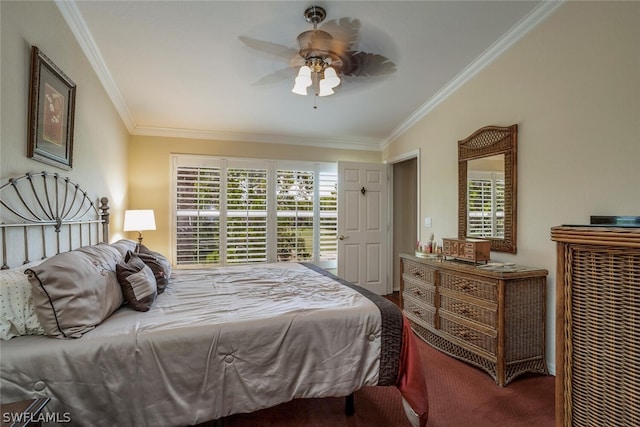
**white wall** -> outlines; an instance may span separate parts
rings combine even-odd
[[[108,196],[112,209],[112,230],[116,232],[122,229],[122,210],[126,203],[127,179],[127,155],[129,135],[120,118],[94,72],[54,3],[50,1],[4,1],[0,2],[1,36],[1,89],[0,132],[0,179],[3,183],[9,178],[29,172],[47,171],[69,177],[88,191],[95,192],[91,197]],[[32,45],[36,46],[62,70],[77,86],[73,159],[73,170],[67,171],[27,158],[30,51]]]
[[[433,231],[437,238],[457,236],[457,142],[484,126],[518,124],[518,252],[515,256],[492,252],[492,259],[549,269],[547,293],[547,359],[551,370],[555,372],[555,245],[550,239],[550,227],[563,224],[587,224],[591,215],[640,215],[640,24],[640,2],[567,2],[415,125],[395,140],[382,155],[386,159],[421,148],[421,217],[433,217],[433,229],[421,228],[422,241]]]

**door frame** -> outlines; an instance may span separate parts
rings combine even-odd
[[[388,176],[389,188],[388,190],[389,194],[388,220],[390,225],[394,224],[394,180],[393,165],[399,163],[416,158],[416,216],[417,220],[415,225],[416,227],[416,236],[420,239],[421,225],[421,193],[420,189],[421,177],[421,150],[418,148],[393,157],[385,161],[389,166]],[[393,292],[393,278],[395,273],[394,268],[393,248],[394,236],[393,226],[389,226],[388,231],[389,252],[392,255],[388,257],[388,264],[387,268],[390,276],[391,287],[390,291]]]

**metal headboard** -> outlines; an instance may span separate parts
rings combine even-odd
[[[109,209],[107,197],[101,198],[99,208],[80,186],[74,183],[67,177],[62,177],[55,173],[40,172],[27,174],[16,178],[12,178],[0,187],[0,225],[2,265],[0,269],[5,269],[76,248],[101,242],[109,242]]]

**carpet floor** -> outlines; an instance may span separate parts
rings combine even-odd
[[[486,426],[517,427],[552,427],[554,423],[554,377],[541,375],[522,376],[514,380],[506,387],[499,387],[488,374],[435,350],[417,337],[419,351],[424,364],[429,397],[430,412],[428,427],[482,427]],[[395,387],[365,387],[355,393],[355,414],[349,417],[344,414],[345,398],[301,399],[249,414],[238,414],[224,418],[224,427],[410,427],[402,408],[400,393]]]

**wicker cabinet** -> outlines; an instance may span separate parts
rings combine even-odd
[[[572,227],[565,226],[551,228],[552,240],[557,242],[556,309],[556,426],[640,426],[640,228],[614,227]]]
[[[504,386],[517,376],[526,372],[547,373],[544,343],[545,335],[545,294],[547,270],[518,266],[478,266],[458,261],[426,259],[401,254],[401,305],[415,332],[430,345],[452,356],[472,364],[488,372],[499,386]]]

